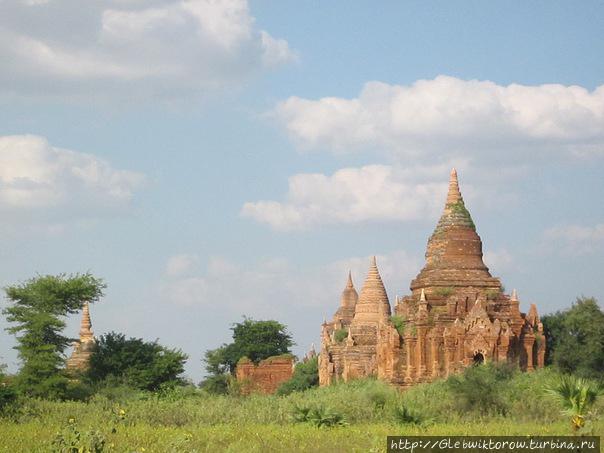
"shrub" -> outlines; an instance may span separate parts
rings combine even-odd
[[[299,406],[295,405],[292,414],[293,421],[309,423],[317,427],[326,427],[343,426],[347,424],[344,419],[343,415],[326,407],[321,405],[311,406]]]
[[[96,430],[80,431],[75,423],[75,419],[71,418],[68,422],[67,426],[56,436],[52,444],[52,451],[58,453],[75,453],[79,452],[94,453],[103,453],[106,441],[102,433]]]
[[[454,288],[450,287],[441,287],[436,289],[435,293],[439,296],[443,297],[447,297],[453,294],[454,292]]]
[[[403,317],[396,315],[390,316],[390,320],[394,326],[401,337],[404,335],[405,325],[405,321]]]
[[[314,357],[306,362],[298,363],[294,369],[294,373],[291,379],[281,384],[277,391],[277,395],[287,395],[293,392],[306,390],[310,388],[318,386],[319,382],[318,369],[318,357]]]
[[[424,423],[425,419],[416,412],[409,409],[405,406],[399,406],[394,409],[394,418],[397,422],[401,424],[420,425]]]
[[[209,376],[203,380],[200,384],[200,388],[206,391],[211,394],[216,395],[227,395],[229,392],[229,382],[233,377],[229,374],[221,374],[217,375],[213,375]]]
[[[447,381],[448,388],[457,398],[457,402],[458,410],[463,412],[468,411],[478,412],[482,415],[486,415],[494,413],[502,415],[506,415],[507,407],[503,394],[503,390],[508,382],[513,376],[513,368],[506,364],[501,365],[489,363],[491,364],[479,365],[469,367],[464,370],[463,374],[450,377]]]
[[[8,409],[10,407],[15,403],[17,395],[15,390],[11,384],[5,376],[3,372],[4,366],[0,364],[0,416],[4,414]]]
[[[342,328],[335,331],[334,336],[336,342],[339,343],[343,342],[347,337],[348,335],[348,329],[344,328]]]
[[[603,390],[602,385],[591,382],[581,378],[577,378],[573,376],[562,376],[556,383],[545,388],[547,394],[554,398],[562,407],[562,414],[569,416],[574,431],[578,431],[584,427],[587,418],[593,415],[591,412],[592,407]]]

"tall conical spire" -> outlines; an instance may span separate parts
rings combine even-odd
[[[358,301],[358,294],[354,287],[350,271],[349,270],[346,286],[343,291],[340,298],[340,305],[334,316],[333,321],[340,321],[347,326],[353,319],[356,305]]]
[[[452,204],[458,203],[458,202],[463,200],[459,187],[458,183],[457,172],[454,167],[451,171],[450,176],[449,185],[446,203],[447,205]]]
[[[510,300],[516,302],[518,301],[518,297],[516,289],[513,289],[512,293],[511,298]]]
[[[411,288],[418,297],[421,289],[425,288],[428,295],[433,294],[439,288],[447,288],[461,286],[486,287],[490,289],[499,289],[501,285],[498,280],[492,277],[482,259],[482,243],[470,214],[466,208],[459,187],[457,171],[453,168],[450,174],[447,197],[443,212],[433,233],[428,241],[426,253],[426,264],[415,279],[411,283]],[[436,300],[436,304],[442,303]]]
[[[356,306],[353,324],[363,323],[376,324],[384,320],[391,315],[391,310],[387,294],[382,280],[378,270],[375,256],[372,256],[370,267]]]
[[[89,303],[85,302],[83,306],[81,323],[79,335],[80,335],[80,342],[82,343],[89,342],[94,340],[93,332],[91,328],[92,326],[89,309]]]

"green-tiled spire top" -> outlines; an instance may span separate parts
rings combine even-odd
[[[428,241],[426,253],[426,265],[411,284],[411,288],[418,297],[424,288],[427,297],[434,293],[446,291],[450,291],[454,287],[486,287],[492,289],[500,288],[500,283],[490,275],[482,259],[482,245],[471,216],[465,206],[459,187],[456,169],[451,169],[448,192],[443,212],[431,236]]]
[[[445,229],[454,226],[468,227],[475,230],[475,225],[468,210],[466,209],[463,198],[459,189],[456,169],[453,168],[451,172],[446,203],[443,213],[434,231],[434,235],[438,235],[444,232]]]

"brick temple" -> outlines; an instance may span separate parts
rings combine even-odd
[[[350,273],[338,307],[332,320],[322,324],[319,364],[320,385],[328,385],[335,381],[374,376],[400,387],[407,387],[419,382],[428,382],[457,372],[473,364],[488,362],[511,362],[527,372],[544,365],[545,339],[536,307],[533,303],[527,314],[520,312],[517,293],[505,294],[499,279],[492,276],[483,261],[482,243],[460,193],[456,170],[452,169],[444,210],[427,244],[426,264],[410,285],[411,294],[396,299],[393,312],[374,257],[359,296],[355,290]]]
[[[83,306],[79,335],[79,340],[75,341],[73,345],[74,348],[71,355],[66,362],[66,369],[73,374],[83,373],[89,369],[90,365],[90,358],[93,354],[96,341],[93,334],[88,301]]]

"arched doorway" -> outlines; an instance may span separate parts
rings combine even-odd
[[[480,352],[476,352],[473,357],[473,364],[476,365],[480,365],[484,363],[484,355]]]

